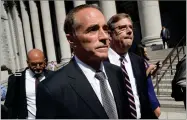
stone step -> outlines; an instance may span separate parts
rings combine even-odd
[[[150,59],[150,61],[157,59],[159,59],[163,61],[164,59],[165,61],[165,59],[168,55],[169,54],[164,54],[154,55],[152,52],[151,55],[152,53],[151,57],[149,54],[148,56]],[[183,58],[184,54],[180,53],[179,55],[179,59]],[[171,57],[172,61],[173,59],[176,55],[177,54],[173,54]],[[176,57],[176,59],[177,59],[177,58]]]
[[[167,107],[161,106],[161,117],[163,113],[166,112],[171,112],[178,113],[182,113],[186,115],[186,111],[184,107],[179,108],[181,107],[177,108]],[[160,117],[159,118],[160,120]],[[186,117],[185,116],[185,118],[186,118]]]
[[[173,77],[166,74],[166,76],[162,78],[160,82],[165,81],[170,81],[174,78]],[[156,76],[153,80],[152,78],[152,81],[156,81]],[[160,77],[161,76],[157,77],[160,78]]]
[[[165,95],[157,95],[157,99],[160,100],[173,101],[175,101],[171,96]]]
[[[169,75],[171,75],[171,70],[169,70],[164,74],[168,76]],[[162,71],[160,71],[160,75],[161,75],[166,71],[164,70]],[[176,70],[172,70],[173,74],[174,76],[176,72]]]
[[[173,78],[174,77],[174,73],[173,75],[165,74],[164,77],[167,78]],[[160,77],[163,75],[158,75]]]
[[[174,119],[175,120],[181,120],[179,119],[183,120],[186,120],[186,112],[184,108],[183,109],[181,108],[163,108],[165,109],[161,108],[161,116],[160,114],[159,119],[166,120]],[[169,112],[164,112],[167,110]]]
[[[150,60],[159,59],[163,59],[163,60],[167,57],[169,53],[167,54],[159,53],[161,54],[149,53],[148,54],[148,58],[149,56]],[[183,53],[179,53],[178,56],[179,54],[179,58],[181,58],[185,55]],[[177,55],[176,53],[175,53],[170,57],[173,58]]]
[[[171,96],[172,90],[170,89],[163,89],[159,88],[159,95],[166,95]],[[155,88],[154,90],[157,95],[157,89]]]
[[[173,91],[171,89],[163,88],[164,89],[159,89],[160,92],[167,92],[171,93]],[[156,90],[156,89],[155,88],[155,90]]]
[[[183,101],[173,101],[163,100],[159,100],[161,107],[168,108],[184,108],[184,104]]]
[[[150,62],[153,61],[157,61],[155,60],[159,61],[158,60],[162,61],[166,59],[167,55],[160,55],[158,56],[151,56],[153,57],[149,56],[148,56],[150,60]],[[179,54],[179,59],[179,60],[183,58],[184,54]],[[176,55],[172,55],[171,58],[171,60],[173,60],[175,56]],[[177,56],[175,59],[176,61],[178,58]],[[169,59],[168,60],[169,62]]]
[[[171,79],[164,79],[166,80],[162,80],[159,84],[171,84]],[[156,84],[156,80],[154,80],[152,82],[154,86]]]
[[[169,65],[168,66],[164,66],[163,65],[162,70],[166,70],[167,69]],[[176,65],[172,65],[172,69],[176,69]]]
[[[162,89],[172,89],[171,84],[167,84],[161,83],[160,85],[159,83],[159,88]]]

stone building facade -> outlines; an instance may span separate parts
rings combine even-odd
[[[67,13],[67,9],[71,8],[67,7],[67,2],[65,5],[65,1],[46,1],[48,0],[35,1],[31,0],[27,1],[23,1],[21,0],[17,1],[11,0],[13,1],[1,1],[1,39],[0,43],[1,51],[1,65],[4,64],[9,68],[13,70],[13,72],[23,70],[27,66],[26,59],[26,53],[30,50],[34,48],[40,49],[44,52],[46,56],[48,61],[56,61],[61,64],[65,63],[69,61],[71,57],[71,50],[63,29],[64,20]],[[161,22],[159,6],[159,2],[156,0],[154,1],[137,1],[139,17],[140,21],[141,29],[142,41],[146,46],[150,46],[153,44],[163,44],[160,38]],[[75,0],[72,5],[74,7],[86,3],[90,4],[94,4],[100,6],[107,20],[113,15],[117,13],[115,1],[101,1],[91,2],[83,0],[79,1]]]

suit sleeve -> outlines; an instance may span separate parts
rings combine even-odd
[[[51,95],[50,94],[49,90],[47,88],[44,84],[40,83],[38,86],[37,90],[36,103],[36,109],[37,107],[36,115],[36,119],[50,119],[55,118],[56,114],[55,103]]]
[[[17,111],[18,107],[17,105],[18,103],[18,99],[15,98],[18,98],[18,94],[15,92],[18,91],[19,87],[17,83],[19,82],[17,81],[15,76],[13,75],[11,75],[8,79],[8,87],[6,96],[4,105],[8,108],[8,118],[17,118],[17,113],[18,109]]]

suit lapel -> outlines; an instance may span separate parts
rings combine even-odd
[[[50,71],[45,69],[44,72],[44,74],[45,78],[46,78],[52,74],[53,72],[54,71]]]
[[[142,81],[138,79],[141,79],[140,73],[141,75],[140,70],[138,63],[139,65],[139,63],[136,58],[135,58],[133,54],[129,53],[129,55],[131,62],[133,72],[136,82],[137,90],[140,95],[141,88],[140,81]]]
[[[68,74],[68,75],[70,79],[70,83],[73,88],[77,93],[91,109],[92,111],[100,117],[103,118],[108,118],[108,117],[98,98],[89,82],[86,77],[82,71],[75,62],[75,61],[76,60],[72,59],[69,65],[71,66],[69,66],[71,70],[70,74]]]
[[[19,85],[20,89],[19,87],[19,102],[20,106],[19,104],[20,110],[21,111],[22,111],[20,114],[21,117],[26,118],[28,116],[27,113],[27,107],[26,92],[26,83],[25,85],[26,78],[25,80],[26,76],[25,77],[26,74],[25,73],[27,69],[27,68],[22,72],[22,76],[20,76],[19,83],[20,87]]]

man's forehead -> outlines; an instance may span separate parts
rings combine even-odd
[[[27,59],[31,62],[34,61],[41,61],[45,60],[45,57],[43,55],[39,56],[35,55],[37,56],[33,56]]]
[[[98,10],[94,8],[85,8],[81,10],[75,14],[74,18],[77,24],[81,24],[89,21],[89,23],[94,22],[93,20],[92,22],[92,19],[103,18],[105,21],[105,18],[103,14]]]
[[[116,25],[114,26],[118,25],[116,26],[121,25],[132,25],[132,23],[130,19],[128,18],[123,18],[114,24]]]

